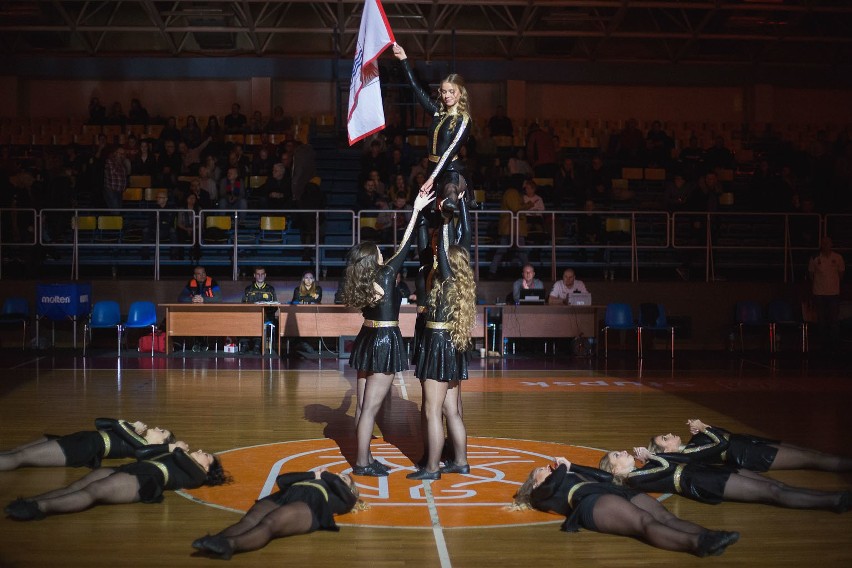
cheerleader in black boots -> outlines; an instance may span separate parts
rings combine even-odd
[[[443,224],[439,235],[437,255],[438,269],[429,293],[427,318],[419,351],[415,374],[421,381],[424,395],[423,406],[426,419],[427,460],[425,466],[406,476],[412,479],[438,480],[442,473],[469,473],[466,449],[466,432],[460,406],[460,382],[468,377],[468,352],[471,342],[470,332],[475,320],[475,301],[476,289],[467,249],[449,244],[452,223],[448,221]],[[454,460],[441,469],[439,463],[445,439],[442,415],[447,421],[447,429],[453,448]]]
[[[398,326],[400,299],[395,283],[396,275],[401,269],[413,239],[414,228],[421,211],[434,199],[434,195],[421,191],[414,202],[414,211],[399,247],[393,256],[385,263],[377,244],[368,242],[357,245],[350,250],[343,281],[342,301],[348,306],[360,308],[364,316],[364,324],[354,342],[349,363],[358,371],[357,384],[356,433],[358,450],[353,472],[358,475],[385,476],[389,473],[385,466],[372,458],[370,447],[376,415],[392,384],[394,373],[406,370],[408,365],[401,333]]]
[[[534,469],[514,497],[513,509],[531,508],[566,516],[561,528],[567,532],[578,532],[581,527],[596,532],[633,537],[652,546],[666,550],[691,553],[699,557],[722,554],[725,548],[738,540],[739,532],[712,531],[693,523],[681,519],[669,512],[656,500],[640,491],[612,484],[612,474],[597,469],[573,464],[564,458],[556,458],[553,464]]]
[[[264,547],[273,539],[309,533],[318,530],[339,531],[333,516],[347,513],[354,508],[362,509],[366,507],[358,498],[358,491],[350,477],[344,474],[333,474],[323,469],[315,472],[292,472],[281,475],[275,480],[280,490],[257,501],[240,521],[218,533],[197,539],[191,544],[195,548],[216,555],[224,559],[230,559],[233,553],[257,550]]]

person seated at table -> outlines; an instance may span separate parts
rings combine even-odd
[[[259,303],[276,302],[278,301],[274,287],[266,282],[267,273],[265,267],[261,266],[256,266],[253,272],[253,282],[245,288],[242,303]],[[264,310],[264,314],[265,330],[267,325],[274,325],[275,314],[273,309]],[[261,352],[261,345],[262,338],[253,338],[252,353],[257,354]],[[241,339],[239,344],[248,346],[248,339]]]
[[[222,292],[217,282],[211,277],[207,276],[205,267],[199,265],[194,268],[193,276],[182,290],[177,300],[182,303],[193,303],[197,304],[206,303],[218,303],[222,301]],[[207,341],[205,337],[203,344],[200,339],[196,339],[193,345],[193,351],[204,351],[208,350]]]
[[[512,296],[515,303],[520,301],[522,290],[544,290],[544,285],[541,280],[535,278],[535,271],[532,265],[528,263],[523,266],[522,274],[522,278],[515,281],[513,285]]]
[[[293,290],[292,304],[320,304],[322,300],[322,288],[316,284],[316,281],[312,272],[306,270],[298,286]]]
[[[566,268],[563,272],[561,280],[554,283],[548,299],[548,304],[563,304],[567,305],[569,303],[568,298],[571,293],[589,293],[583,281],[575,279],[575,270],[571,268]]]

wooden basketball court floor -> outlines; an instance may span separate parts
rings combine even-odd
[[[623,352],[608,360],[524,358],[472,362],[471,379],[463,387],[465,420],[470,437],[521,440],[597,449],[626,449],[645,444],[650,434],[673,431],[686,435],[685,419],[698,418],[733,431],[750,432],[845,455],[852,453],[852,375],[847,357],[769,357],[755,352],[744,357],[715,352],[680,352],[673,362],[658,351],[639,365],[634,355]],[[340,447],[344,455],[351,455],[354,374],[338,359],[294,360],[249,357],[175,356],[169,358],[121,357],[103,353],[85,360],[74,354],[35,355],[4,351],[3,378],[0,382],[0,449],[16,446],[45,433],[67,433],[91,428],[96,416],[123,418],[169,427],[190,446],[216,452],[300,440],[316,440]],[[548,516],[545,523],[500,525],[483,528],[488,510],[456,511],[451,516],[460,527],[441,524],[446,509],[439,509],[435,524],[416,528],[388,528],[359,522],[357,515],[340,517],[340,533],[323,532],[273,541],[263,550],[234,556],[235,565],[471,567],[560,565],[589,566],[852,566],[852,514],[780,509],[763,505],[730,503],[710,507],[670,495],[663,504],[682,517],[711,528],[740,531],[742,539],[721,557],[699,559],[685,554],[661,551],[631,539],[583,531],[571,535],[558,530],[562,518]],[[96,566],[204,566],[218,561],[194,553],[191,540],[235,522],[240,514],[168,492],[163,504],[103,506],[80,513],[24,523],[0,517],[0,567]],[[393,388],[380,417],[377,435],[407,458],[419,455],[419,384],[409,371]],[[59,468],[29,468],[0,473],[1,504],[73,482],[88,470]],[[852,488],[852,474],[796,471],[770,474],[790,484],[830,490]],[[244,466],[226,452],[222,460],[231,471],[244,471]],[[371,519],[390,508],[373,507],[368,513]],[[543,458],[525,465],[525,471],[545,463]],[[510,485],[501,497],[508,504],[512,491]]]

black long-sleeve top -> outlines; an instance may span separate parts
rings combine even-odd
[[[432,100],[427,92],[423,90],[416,80],[407,59],[401,61],[404,72],[420,104],[429,112],[433,114],[433,119],[428,132],[428,147],[430,155],[430,177],[434,179],[445,171],[453,171],[464,172],[464,166],[462,161],[456,159],[459,148],[467,142],[471,121],[470,116],[466,113],[461,113],[454,115],[444,112],[442,106]]]
[[[383,295],[375,305],[362,308],[364,319],[378,321],[395,321],[399,320],[400,302],[400,296],[396,284],[396,275],[401,269],[413,240],[414,226],[410,222],[394,255],[378,268],[374,281],[383,289]]]
[[[108,418],[96,418],[95,427],[103,439],[104,447],[102,458],[110,458],[117,459],[134,457],[141,458],[148,455],[168,452],[168,444],[149,444],[143,436],[138,435],[132,425],[127,421]]]
[[[769,439],[752,435],[732,433],[722,428],[708,426],[704,432],[694,435],[679,453],[662,453],[669,461],[717,464],[722,464],[753,469],[755,464],[749,463],[749,457],[754,458],[752,451],[755,446],[764,446],[780,444],[779,440]]]
[[[176,448],[173,452],[158,455],[145,460],[119,467],[118,472],[127,467],[131,473],[139,473],[142,467],[149,466],[150,473],[159,472],[163,488],[168,490],[191,489],[202,486],[207,478],[207,473],[202,466],[180,448]]]
[[[349,512],[354,506],[357,499],[347,485],[338,475],[326,471],[321,474],[320,479],[316,479],[314,472],[290,472],[277,476],[276,483],[283,494],[296,483],[311,485],[322,491],[333,513],[339,515]]]
[[[415,286],[417,297],[417,306],[428,306],[428,283],[432,272],[436,267],[436,261],[430,241],[428,227],[428,220],[424,214],[417,221],[417,248],[419,252],[420,267],[415,280]],[[458,223],[455,229],[454,242],[460,246],[469,250],[472,240],[468,206],[466,199],[460,199]]]
[[[531,493],[530,504],[537,510],[556,513],[568,517],[571,513],[571,507],[570,498],[575,488],[584,483],[610,483],[614,477],[609,473],[599,469],[571,463],[570,472],[566,464],[561,464],[537,487]]]

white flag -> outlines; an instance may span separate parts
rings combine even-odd
[[[359,32],[351,80],[347,123],[350,146],[362,139],[384,128],[385,124],[377,59],[386,48],[393,44],[394,37],[380,0],[365,0]]]

